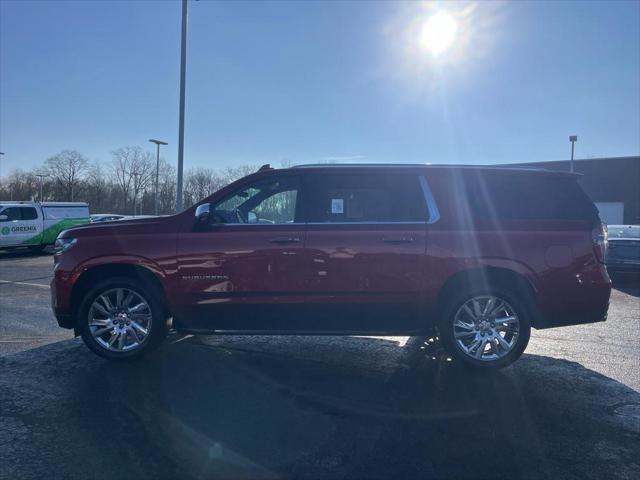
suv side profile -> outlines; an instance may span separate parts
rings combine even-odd
[[[531,329],[604,321],[607,315],[611,285],[604,264],[607,236],[594,205],[578,184],[579,174],[487,166],[373,165],[312,165],[281,169],[265,168],[231,184],[183,212],[173,216],[76,227],[61,233],[56,243],[52,304],[60,327],[73,328],[94,353],[115,360],[139,357],[160,344],[170,328],[194,334],[423,335],[437,333],[450,355],[465,364],[488,369],[506,366],[520,357],[527,345]]]

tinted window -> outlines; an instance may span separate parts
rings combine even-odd
[[[34,220],[38,218],[37,212],[35,208],[31,207],[22,207],[20,208],[21,212],[22,220]]]
[[[213,219],[218,222],[233,224],[281,224],[292,223],[296,221],[296,213],[299,184],[297,177],[268,177],[243,187],[227,196],[223,200],[212,206],[214,214]]]
[[[2,211],[2,215],[7,215],[8,219],[2,221],[17,221],[22,220],[21,211],[22,209],[19,207],[9,207]]]
[[[333,174],[324,176],[312,177],[312,192],[309,200],[308,221],[316,223],[393,222],[425,222],[427,218],[426,204],[419,184],[418,177],[414,175],[382,174],[352,174],[342,175]]]
[[[521,174],[514,175],[500,174],[491,175],[483,174],[470,174],[465,179],[468,202],[471,208],[478,216],[507,219],[550,219],[573,220],[594,220],[597,216],[597,211],[593,203],[584,192],[575,179],[535,174],[531,175]]]

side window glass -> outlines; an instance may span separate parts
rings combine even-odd
[[[3,221],[11,222],[9,221],[17,221],[21,220],[20,208],[16,207],[9,207],[2,211],[2,215],[7,215],[8,219]]]
[[[312,198],[308,221],[316,223],[360,223],[375,222],[387,223],[410,222],[426,222],[428,218],[424,196],[421,191],[418,176],[394,174],[389,175],[375,174],[363,175],[329,175],[320,179]]]
[[[21,216],[22,220],[34,220],[38,218],[38,216],[35,208],[31,207],[22,207],[20,208],[21,212]]]
[[[265,199],[255,206],[249,213],[248,219],[250,223],[263,223],[272,224],[293,223],[295,220],[295,215],[297,194],[297,190],[286,190],[275,194]]]
[[[232,193],[216,204],[212,205],[212,220],[217,223],[236,224],[281,224],[292,223],[296,221],[296,214],[299,182],[297,177],[268,177],[246,186]]]

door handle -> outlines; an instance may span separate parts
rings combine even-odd
[[[272,243],[279,244],[283,244],[300,243],[300,238],[296,237],[275,237],[277,238],[270,239],[269,242]]]
[[[384,238],[381,240],[385,243],[393,245],[397,245],[402,244],[411,243],[415,240],[414,239],[413,237],[397,237],[393,238]]]

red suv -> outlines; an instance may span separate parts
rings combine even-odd
[[[60,326],[73,329],[93,352],[111,359],[135,358],[161,344],[169,328],[191,333],[239,334],[422,335],[437,332],[445,348],[459,361],[483,368],[503,367],[517,359],[527,347],[531,328],[545,328],[606,320],[611,284],[603,263],[608,236],[593,204],[580,187],[577,175],[543,170],[461,166],[391,165],[311,165],[284,169],[264,168],[226,187],[180,214],[168,217],[81,226],[62,232],[56,242],[55,275],[52,284],[53,307]]]

